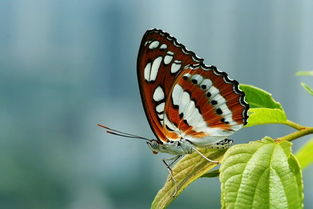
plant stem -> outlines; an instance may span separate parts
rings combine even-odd
[[[287,135],[276,139],[276,142],[279,143],[285,141],[291,141],[298,138],[309,134],[313,134],[313,127],[304,127],[301,129],[297,129],[300,130],[293,133]]]
[[[282,124],[284,124],[289,126],[295,129],[300,130],[307,128],[306,127],[301,125],[289,120],[287,120],[287,121]]]

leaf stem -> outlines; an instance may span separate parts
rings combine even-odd
[[[285,141],[291,141],[298,138],[309,134],[313,134],[313,127],[305,127],[301,129],[300,129],[297,131],[282,137],[276,139],[276,142],[279,143]]]

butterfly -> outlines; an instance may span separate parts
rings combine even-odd
[[[202,58],[197,57],[195,53],[187,49],[169,34],[158,29],[147,30],[143,37],[140,46],[137,61],[137,75],[141,97],[146,116],[156,139],[149,139],[115,130],[99,124],[98,125],[107,129],[108,133],[133,138],[140,138],[146,140],[148,145],[152,152],[156,154],[160,152],[172,154],[179,157],[196,151],[201,155],[206,158],[197,148],[204,147],[211,147],[216,148],[228,146],[233,142],[227,138],[240,129],[247,123],[249,106],[245,101],[245,93],[239,89],[239,83],[235,80],[231,80],[225,72],[221,72],[214,65],[206,66]],[[163,161],[169,167],[167,163]]]

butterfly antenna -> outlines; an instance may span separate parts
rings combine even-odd
[[[151,140],[150,139],[136,135],[124,132],[110,128],[101,124],[97,124],[97,126],[101,127],[107,130],[105,131],[110,134],[119,136],[129,138],[134,138],[141,139],[147,141]]]

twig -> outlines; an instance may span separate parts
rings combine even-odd
[[[282,137],[276,139],[276,142],[279,143],[285,141],[293,141],[293,140],[301,137],[306,135],[313,134],[313,127],[305,127],[301,129],[298,129],[298,131],[292,133]]]

